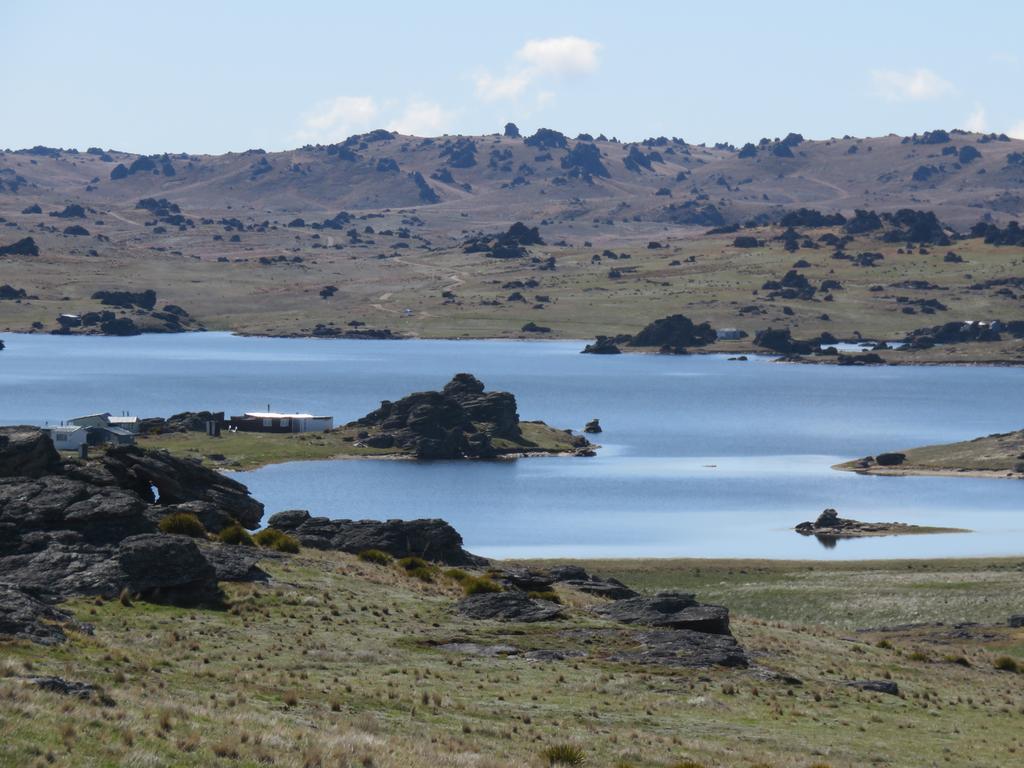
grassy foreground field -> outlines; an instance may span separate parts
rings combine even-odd
[[[402,458],[408,455],[397,449],[383,449],[356,445],[359,428],[346,426],[328,432],[306,433],[274,433],[222,432],[220,437],[214,438],[200,432],[184,432],[140,437],[138,442],[143,448],[168,450],[172,455],[197,459],[210,466],[242,471],[270,464],[293,461],[358,458]],[[529,453],[570,453],[574,450],[569,433],[540,422],[519,422],[523,437],[519,442],[497,438],[492,442],[496,448],[511,455]]]
[[[609,662],[617,637],[587,633],[612,626],[585,611],[597,598],[561,590],[571,618],[540,625],[473,622],[452,613],[458,585],[440,573],[432,584],[411,578],[396,566],[371,565],[346,554],[305,552],[289,560],[265,562],[269,584],[226,585],[229,606],[220,611],[76,600],[70,606],[78,617],[95,625],[95,635],[73,634],[65,645],[51,648],[18,642],[0,644],[0,765],[396,767],[425,766],[477,767],[550,765],[543,750],[559,743],[578,746],[589,766],[682,767],[1009,766],[1017,763],[1024,748],[1022,677],[995,667],[1024,663],[1024,630],[1007,628],[1006,615],[1024,610],[1019,594],[1024,560],[1006,559],[821,564],[756,561],[588,561],[586,567],[643,589],[683,587],[734,609],[733,630],[754,661],[751,670],[699,670]],[[554,662],[456,653],[439,647],[452,641],[581,652],[579,657]],[[60,697],[23,684],[25,674],[54,674],[103,686],[108,703]],[[844,685],[849,680],[891,679],[900,686],[900,696],[862,692]]]
[[[970,475],[986,477],[1024,478],[1024,430],[990,435],[966,441],[900,450],[906,457],[903,463],[896,466],[880,466],[876,464],[866,467],[858,466],[859,459],[835,465],[836,469],[872,474],[905,475]]]

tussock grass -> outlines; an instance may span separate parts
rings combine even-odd
[[[287,553],[298,553],[300,550],[300,545],[297,539],[283,532],[273,528],[266,528],[254,534],[253,539],[256,544],[261,547]]]
[[[240,525],[236,523],[223,529],[217,537],[221,543],[230,545],[254,547],[255,543],[252,536]]]
[[[207,532],[200,520],[194,514],[180,512],[166,516],[160,520],[158,527],[161,532],[168,534],[175,534],[188,536],[194,538],[206,538]]]

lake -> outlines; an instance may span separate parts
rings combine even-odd
[[[295,507],[331,517],[372,518],[442,517],[459,529],[469,550],[491,557],[742,557],[841,559],[1024,554],[1024,483],[1007,480],[862,476],[830,470],[833,463],[871,453],[1013,430],[1024,425],[1024,369],[972,367],[846,367],[778,364],[761,357],[738,363],[722,356],[580,355],[583,342],[503,341],[367,341],[247,338],[217,333],[120,338],[6,334],[7,349],[0,353],[0,423],[43,424],[98,411],[164,416],[186,410],[281,410],[330,414],[341,424],[412,391],[439,388],[456,372],[471,371],[492,388],[516,394],[521,417],[579,430],[588,419],[599,418],[604,429],[597,458],[538,458],[498,462],[326,461],[283,464],[237,475],[272,512]],[[852,540],[830,549],[791,531],[796,522],[814,518],[826,506],[855,519],[971,528],[973,533]]]

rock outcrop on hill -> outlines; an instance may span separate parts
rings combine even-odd
[[[518,442],[522,438],[515,396],[507,392],[485,392],[483,383],[469,373],[459,373],[442,390],[413,393],[397,401],[383,401],[380,407],[350,425],[361,429],[360,441],[367,446],[378,448],[397,448],[423,459],[491,458],[500,454],[491,441],[494,437]]]
[[[258,526],[264,509],[241,484],[189,460],[132,447],[110,448],[103,457],[93,460],[62,460],[45,433],[33,427],[0,427],[0,582],[11,605],[0,612],[0,633],[51,642],[60,641],[59,628],[48,629],[47,621],[67,621],[50,606],[53,601],[75,595],[118,596],[122,591],[174,602],[207,603],[219,601],[218,580],[256,578],[255,553],[244,564],[235,557],[220,557],[223,546],[200,544],[188,537],[161,533],[158,524],[169,514],[184,512],[196,515],[211,533],[238,522],[251,529]]]
[[[316,549],[335,550],[356,554],[366,550],[377,549],[398,558],[414,556],[449,565],[484,565],[488,561],[464,551],[462,537],[449,523],[439,519],[395,520],[382,521],[368,520],[335,520],[324,517],[314,517],[306,510],[290,510],[273,514],[268,521],[268,526],[292,535],[304,546]]]
[[[696,324],[689,318],[679,313],[653,321],[638,333],[628,342],[631,347],[657,347],[663,351],[682,351],[689,347],[705,346],[716,341],[716,333],[709,323]]]

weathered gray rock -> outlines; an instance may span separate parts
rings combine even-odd
[[[292,510],[274,514],[268,521],[268,526],[295,536],[304,547],[337,550],[356,554],[367,549],[378,549],[395,557],[418,556],[425,559],[450,565],[482,565],[488,562],[465,551],[461,535],[449,523],[439,519],[397,520],[380,521],[370,520],[333,520],[323,517],[311,517],[308,511]]]
[[[621,600],[637,597],[639,594],[614,578],[602,578],[589,573],[580,566],[566,565],[552,567],[549,571],[553,581],[592,595],[603,597],[613,600]]]
[[[611,658],[617,661],[687,667],[707,667],[711,666],[746,667],[749,662],[744,651],[732,635],[701,632],[684,629],[669,630],[654,630],[637,634],[633,637],[638,643],[639,648],[614,654]]]
[[[0,584],[0,636],[8,636],[47,645],[51,645],[63,642],[66,638],[64,628],[73,628],[77,631],[92,634],[91,625],[76,622],[68,613],[61,611],[29,594],[19,587],[9,584]]]
[[[60,458],[48,436],[36,427],[24,426],[0,427],[0,477],[38,477],[51,471],[59,464]]]
[[[526,593],[519,591],[505,591],[507,592],[487,593],[472,595],[461,600],[456,605],[456,610],[462,615],[472,619],[526,622],[548,621],[562,617],[563,609],[553,602],[530,598]]]
[[[144,450],[135,446],[120,446],[108,450],[102,461],[103,466],[119,486],[136,492],[144,500],[155,501],[152,488],[156,487],[161,505],[176,504],[196,501],[209,502],[227,513],[245,527],[252,529],[258,527],[264,511],[264,505],[251,497],[244,485],[193,460],[175,457],[165,451]]]
[[[729,610],[721,606],[699,604],[691,593],[665,591],[651,597],[637,597],[620,600],[595,608],[595,613],[609,619],[629,624],[640,624],[655,627],[690,630],[701,633],[729,635]]]
[[[96,686],[88,683],[68,681],[60,677],[47,676],[24,677],[25,682],[47,691],[84,700],[88,700],[98,696],[102,696],[102,691]]]
[[[890,680],[867,680],[863,681],[851,681],[846,683],[847,686],[862,690],[875,692],[898,696],[900,695],[898,684]]]

